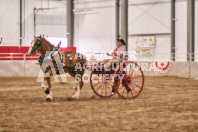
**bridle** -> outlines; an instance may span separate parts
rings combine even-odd
[[[35,37],[35,38],[31,43],[31,44],[30,48],[28,52],[30,54],[31,54],[32,50],[35,54],[37,49],[38,51],[38,47],[40,47],[42,43],[41,42],[41,37]],[[37,48],[35,48],[33,44],[36,40],[37,42]]]
[[[34,51],[32,52],[36,52],[36,49],[37,51],[42,44],[41,40],[42,38],[46,40],[45,41],[51,46],[51,51],[58,51],[60,47],[61,41],[58,46],[59,47],[56,47],[53,45],[47,40],[43,37],[41,36],[37,37],[34,37],[34,39],[31,43],[30,50],[32,50],[28,52]],[[35,45],[36,43],[37,47],[35,48],[34,44]]]

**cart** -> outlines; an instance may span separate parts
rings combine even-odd
[[[100,66],[88,66],[91,71],[90,82],[90,84],[95,94],[99,96],[100,97],[105,98],[110,97],[116,94],[116,93],[121,97],[124,99],[133,99],[137,97],[141,93],[144,86],[144,76],[143,71],[142,71],[140,66],[135,62],[129,61],[125,61],[114,67],[110,69],[105,69],[105,67],[104,65]]]

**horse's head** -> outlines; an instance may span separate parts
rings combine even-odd
[[[30,47],[28,52],[29,54],[29,55],[33,56],[34,55],[38,52],[41,51],[42,45],[42,37],[40,36],[38,37],[34,37],[34,40],[32,42],[31,47]]]
[[[45,54],[46,51],[48,51],[52,50],[52,46],[53,47],[42,35],[38,37],[34,37],[34,40],[33,40],[30,48],[28,52],[32,57],[34,55],[38,52],[40,52]]]

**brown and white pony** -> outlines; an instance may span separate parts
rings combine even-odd
[[[73,87],[76,91],[75,95],[72,96],[72,98],[77,99],[79,98],[80,92],[80,91],[83,86],[82,76],[84,75],[84,71],[82,70],[75,70],[75,67],[77,63],[81,64],[82,65],[86,64],[86,59],[79,54],[74,52],[67,52],[69,53],[64,53],[62,57],[63,57],[64,61],[64,65],[63,69],[62,69],[64,73],[68,73],[73,77],[74,77],[79,74],[78,78],[79,79],[75,78],[75,84]],[[31,48],[30,46],[29,53],[32,56],[36,54],[38,51],[41,54],[40,59],[43,60],[45,59],[47,53],[51,51],[53,51],[54,48],[56,48],[41,35],[42,36],[37,37],[33,40],[33,44]],[[46,100],[47,101],[51,101],[53,97],[53,95],[51,85],[50,77],[53,76],[53,70],[50,65],[47,65],[44,70],[45,70],[43,74],[47,76],[44,76],[45,83],[44,81],[41,86],[44,90],[47,95]],[[52,59],[52,63],[54,67],[56,74],[60,74],[59,68],[58,68],[57,64],[59,64],[60,66],[61,60],[61,54],[58,50],[57,52],[58,57],[58,61],[53,56],[49,59]],[[41,69],[42,67],[42,63],[40,63]],[[45,82],[47,82],[47,86],[46,87]]]

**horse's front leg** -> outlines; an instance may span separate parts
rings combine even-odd
[[[46,99],[46,101],[51,101],[53,98],[53,94],[52,90],[51,85],[50,77],[47,77],[46,79],[48,86],[48,87],[45,92],[47,94]]]
[[[51,86],[51,78],[50,80],[51,75],[50,73],[51,72],[47,73],[50,75],[49,77],[44,77],[44,79],[47,83],[47,87],[45,84],[45,82],[42,83],[42,87],[44,91],[47,95],[46,97],[46,101],[51,101],[53,98],[53,94]]]
[[[80,93],[80,89],[81,91],[80,87],[80,83],[76,80],[75,79],[75,83],[73,87],[73,88],[76,92],[72,97],[72,98],[77,99],[79,99]]]

